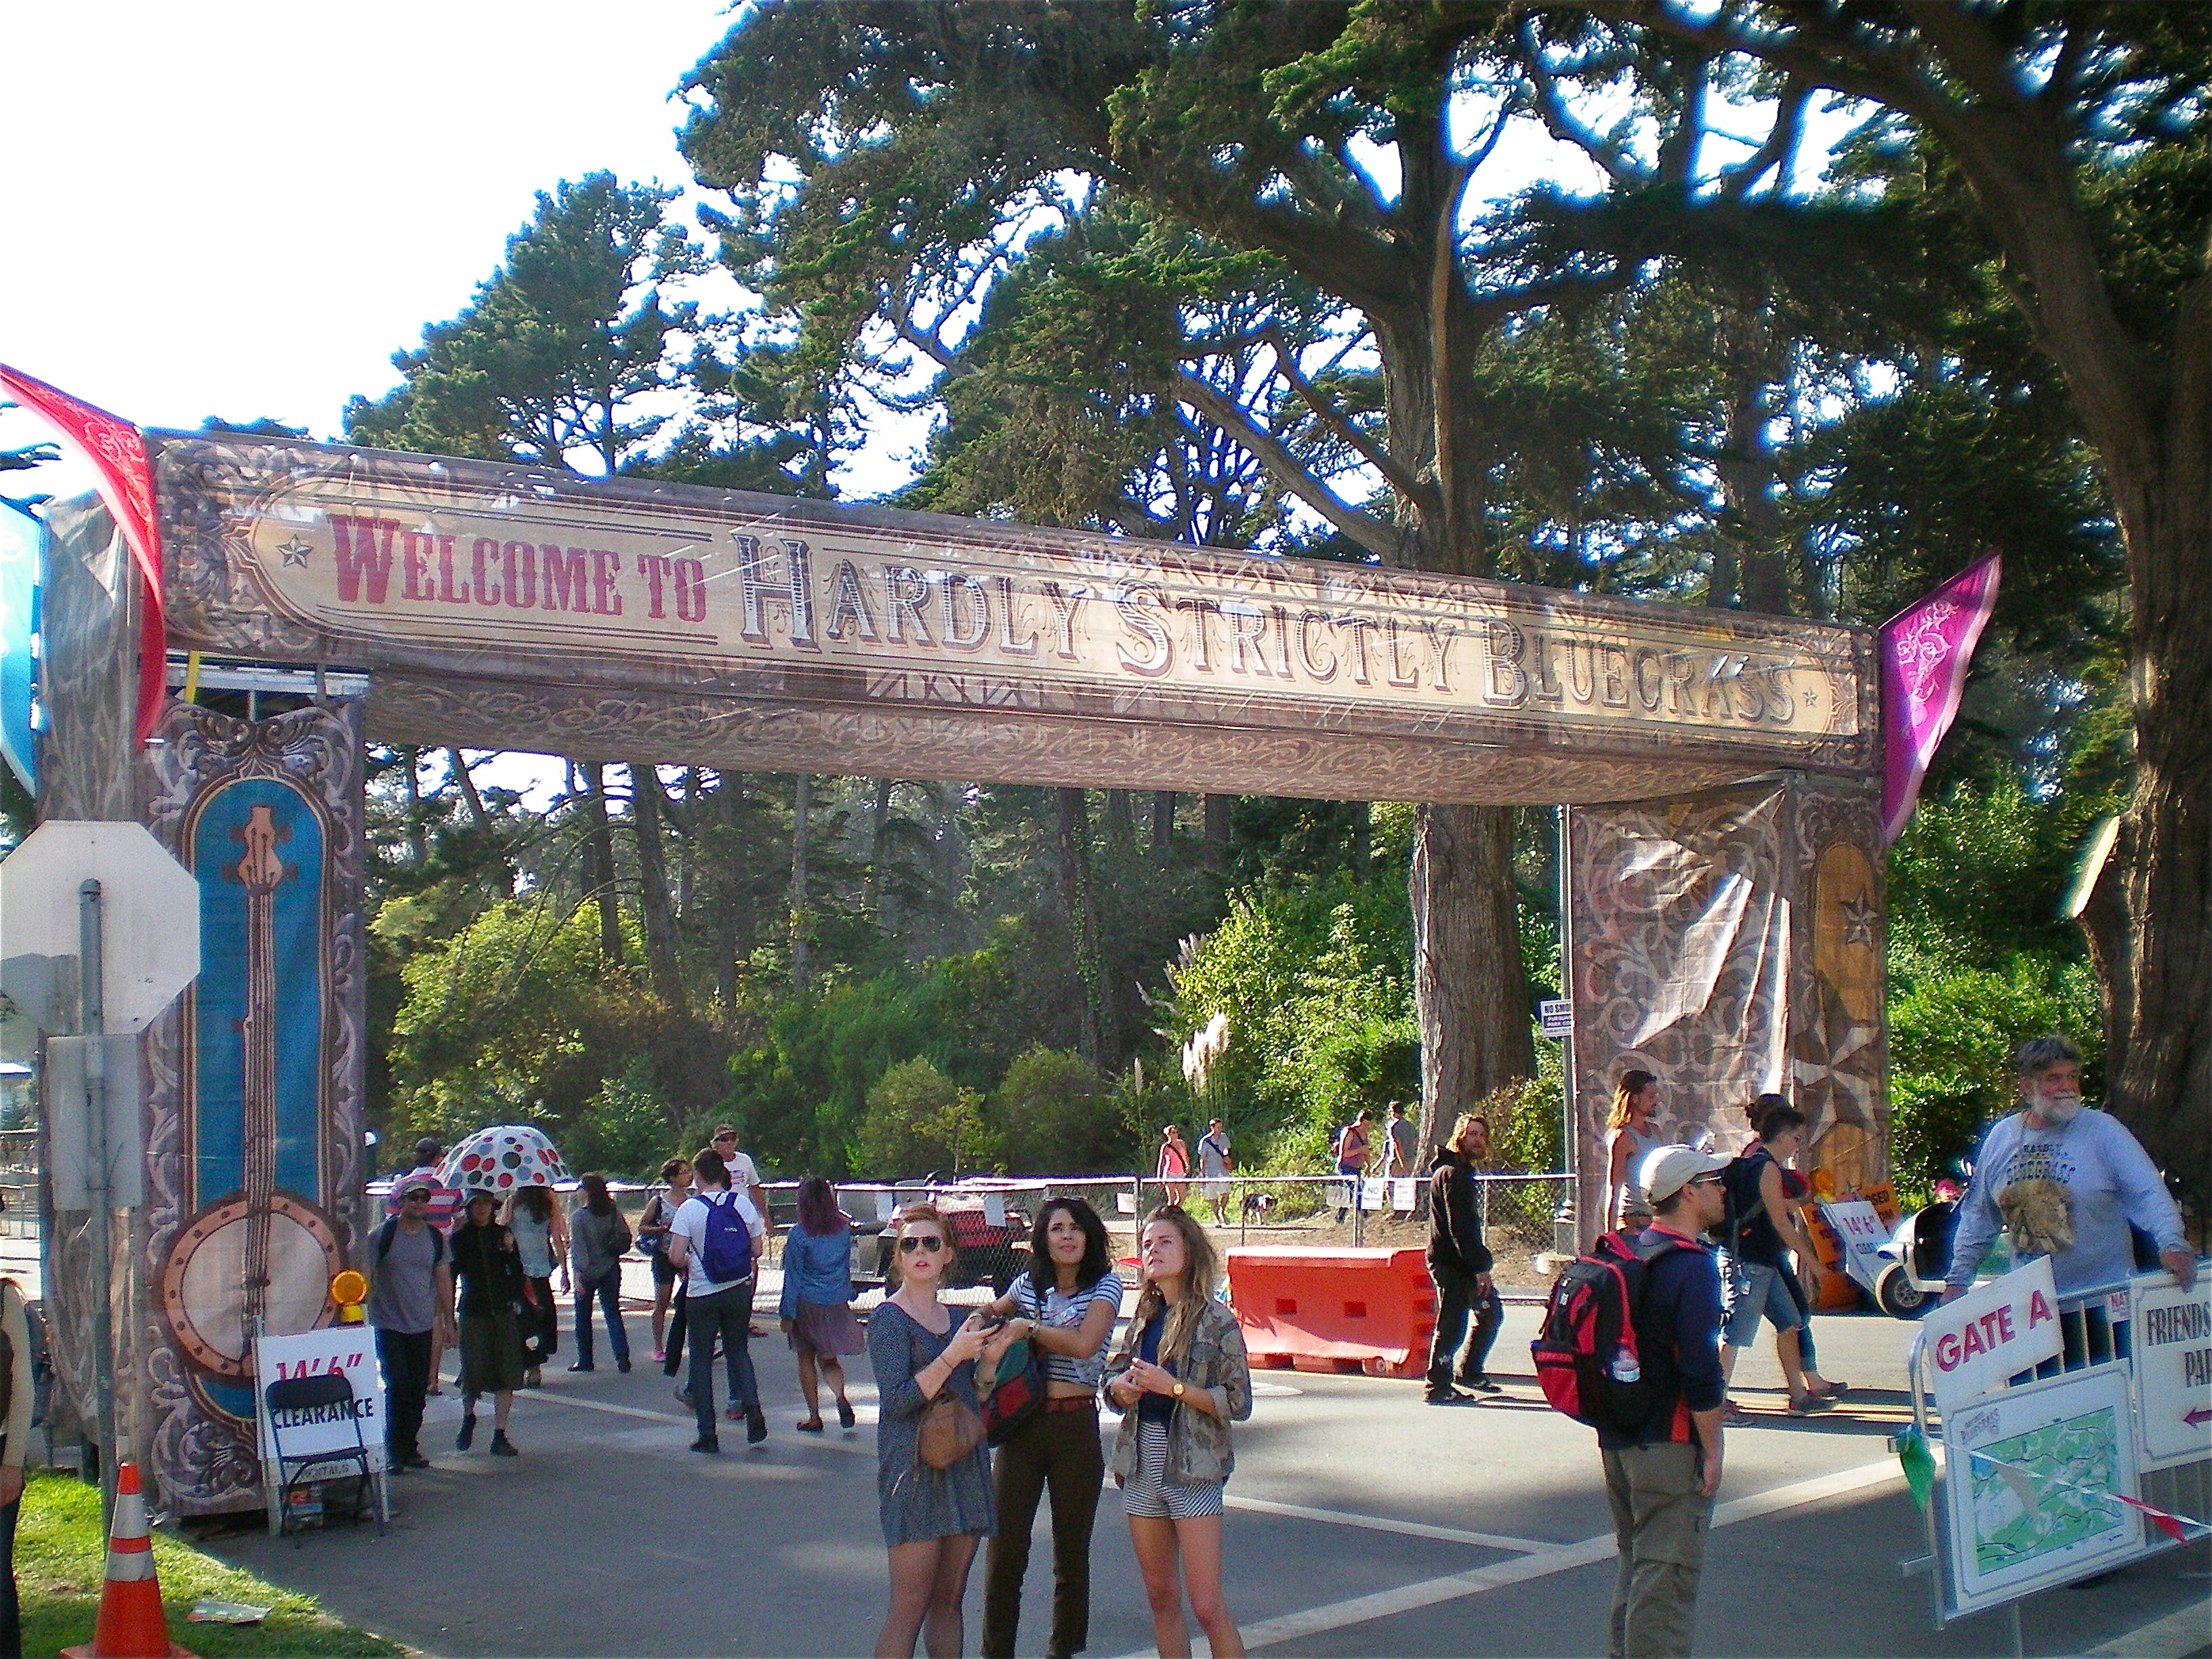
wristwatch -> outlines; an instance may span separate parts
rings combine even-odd
[[[1174,1384],[1171,1393],[1173,1398],[1179,1401],[1182,1399],[1186,1391],[1186,1385],[1182,1381],[1177,1380]]]

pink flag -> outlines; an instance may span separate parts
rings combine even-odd
[[[146,584],[146,604],[141,638],[140,689],[135,736],[142,744],[158,720],[166,690],[166,642],[161,558],[153,482],[143,441],[135,426],[0,363],[0,391],[40,415],[84,453],[95,469],[98,490],[133,552]]]
[[[1928,764],[1954,720],[1974,648],[1996,604],[2000,574],[2000,556],[1992,553],[1888,620],[1879,632],[1885,757],[1882,812],[1885,842],[1893,842],[1912,812]]]

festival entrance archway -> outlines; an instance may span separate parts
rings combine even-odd
[[[1881,901],[1875,639],[1863,629],[1356,566],[1287,560],[920,514],[264,439],[149,433],[167,646],[229,660],[366,676],[366,690],[251,724],[171,702],[143,751],[135,743],[137,587],[106,514],[87,504],[52,514],[41,811],[49,817],[143,818],[199,877],[207,957],[198,986],[145,1037],[149,1199],[130,1245],[137,1291],[121,1328],[137,1439],[173,1509],[187,1514],[258,1504],[243,1340],[257,1312],[301,1318],[331,1266],[358,1261],[368,1223],[362,1189],[362,745],[364,739],[803,772],[1349,799],[1568,805],[1573,1059],[1584,1218],[1598,1212],[1601,1121],[1612,1073],[1638,1063],[1668,1076],[1672,1121],[1742,1139],[1741,1104],[1763,1089],[1790,1088],[1813,1107],[1820,1158],[1854,1183],[1882,1174]],[[65,1334],[72,1273],[57,1263]]]

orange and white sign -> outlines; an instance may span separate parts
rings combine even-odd
[[[2008,1379],[2061,1355],[2062,1341],[2055,1285],[2048,1256],[2041,1257],[1930,1312],[1921,1323],[1929,1387],[1938,1408],[1948,1419],[1958,1407],[2001,1387]]]

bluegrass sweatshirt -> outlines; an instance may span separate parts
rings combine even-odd
[[[2124,1282],[2136,1273],[2129,1228],[2130,1221],[2151,1237],[2160,1251],[2185,1244],[2180,1213],[2148,1156],[2125,1126],[2102,1110],[2085,1106],[2069,1125],[2047,1129],[2031,1127],[2023,1110],[2001,1120],[1987,1132],[1978,1156],[1971,1188],[1961,1203],[1947,1283],[1966,1285],[2004,1222],[1999,1205],[2008,1188],[2025,1181],[2046,1180],[2063,1189],[2075,1243],[2051,1257],[2056,1288],[2063,1293]]]

